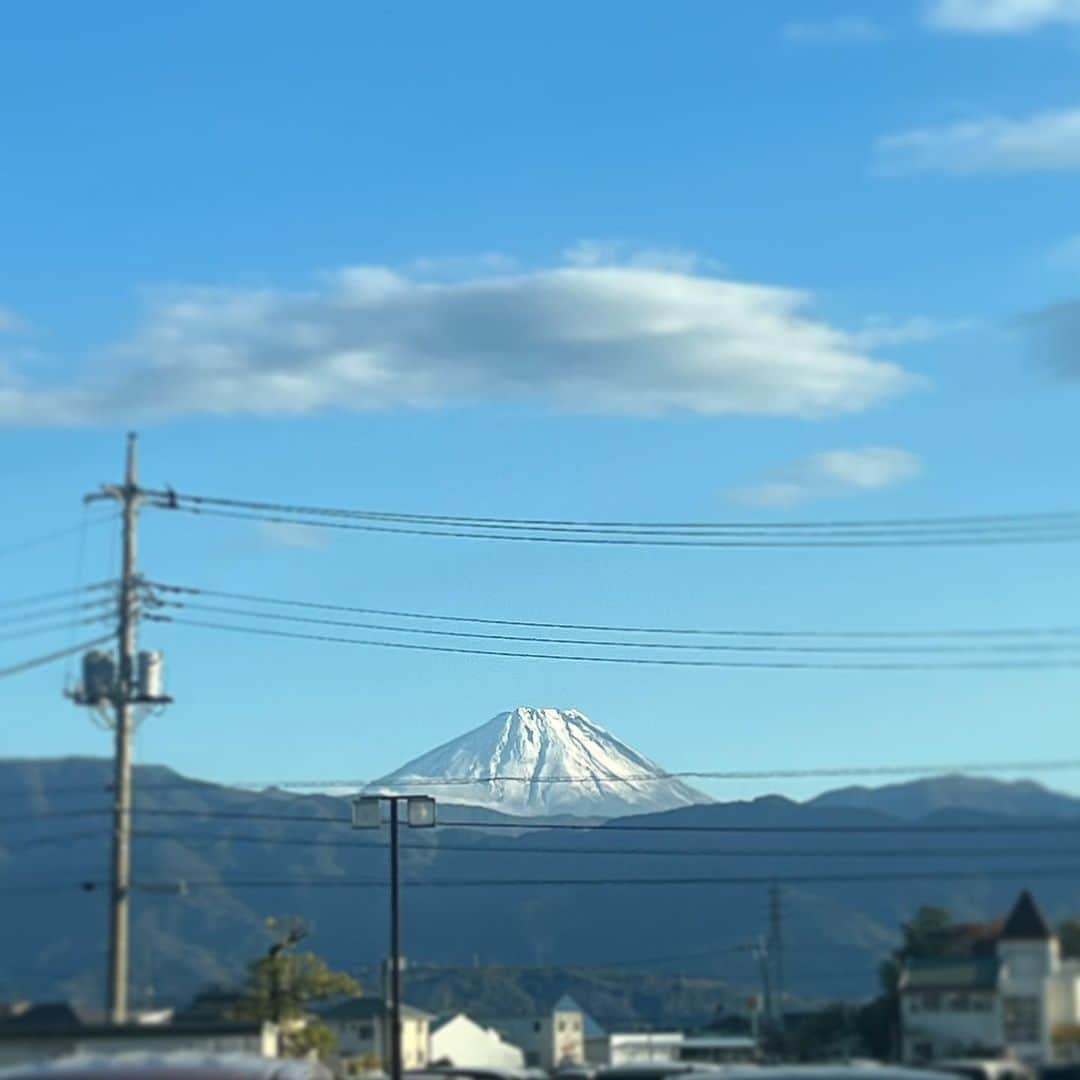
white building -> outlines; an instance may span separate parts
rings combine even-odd
[[[125,1024],[83,1023],[69,1005],[57,1004],[16,1008],[0,1021],[0,1067],[78,1055],[157,1054],[194,1051],[209,1054],[239,1054],[271,1058],[277,1056],[277,1030],[269,1023],[223,1021]]]
[[[571,997],[563,996],[548,1015],[530,1018],[501,1018],[490,1022],[508,1041],[524,1050],[526,1066],[549,1070],[568,1065],[580,1065],[585,1063],[585,1036],[583,1011]]]
[[[1059,942],[1032,896],[1025,890],[997,934],[987,938],[965,955],[909,959],[901,972],[899,983],[902,1055],[908,1063],[967,1056],[1011,1054],[1033,1065],[1080,1059],[1080,963],[1061,960]]]
[[[455,1015],[440,1018],[432,1022],[430,1030],[430,1045],[429,1060],[434,1065],[451,1065],[457,1067],[508,1069],[519,1069],[525,1066],[525,1054],[520,1048],[504,1040],[497,1030],[480,1025],[462,1012]]]
[[[592,1016],[583,1013],[586,1060],[588,1064],[597,1066],[662,1063],[676,1061],[684,1038],[682,1032],[607,1032]]]
[[[384,1002],[381,998],[356,997],[319,1011],[318,1015],[336,1038],[336,1054],[343,1059],[350,1059],[390,1072],[390,1015]],[[400,1008],[401,1026],[402,1068],[407,1069],[419,1069],[429,1064],[429,1035],[430,1015],[403,1003]]]

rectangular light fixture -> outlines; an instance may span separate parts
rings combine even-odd
[[[407,822],[410,827],[419,828],[436,826],[436,799],[425,796],[410,796],[407,800]]]
[[[381,805],[381,799],[377,797],[357,797],[352,800],[352,828],[357,829],[377,829],[382,825]]]

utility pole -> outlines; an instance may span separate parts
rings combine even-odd
[[[391,1080],[401,1080],[402,1075],[401,1030],[400,1012],[401,1000],[400,905],[399,878],[398,799],[390,799],[390,878],[391,900],[390,942],[391,958],[390,1000],[391,1060]]]
[[[108,945],[107,1005],[110,1021],[120,1025],[128,1020],[129,988],[129,934],[131,879],[132,757],[136,706],[161,706],[172,700],[161,691],[160,653],[137,653],[138,604],[137,547],[138,513],[142,497],[148,493],[138,487],[137,435],[128,433],[123,483],[102,485],[101,490],[86,497],[85,501],[111,500],[120,503],[122,528],[122,561],[120,571],[116,659],[101,653],[89,653],[84,658],[83,679],[71,696],[77,704],[91,706],[104,717],[111,707],[112,717],[105,722],[114,731],[113,834]]]
[[[131,867],[132,763],[132,702],[134,657],[136,648],[137,614],[135,609],[138,503],[137,470],[137,436],[132,432],[128,436],[124,485],[113,495],[122,502],[122,565],[120,583],[118,642],[118,669],[114,696],[115,728],[112,884],[110,900],[108,1008],[111,1021],[118,1024],[126,1022],[128,1013],[129,935]]]
[[[769,931],[768,952],[772,963],[776,1014],[775,1021],[777,1031],[782,1042],[785,1034],[784,1011],[784,954],[782,896],[780,886],[774,882],[769,891]]]

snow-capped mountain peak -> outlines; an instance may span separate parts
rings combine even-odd
[[[631,748],[577,710],[521,707],[500,714],[477,728],[413,760],[372,785],[373,789],[430,794],[443,801],[483,806],[512,814],[537,815],[565,814],[606,817],[663,810],[710,801],[707,797],[666,774],[653,762]]]

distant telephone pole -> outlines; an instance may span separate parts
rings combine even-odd
[[[777,1030],[782,1036],[784,1031],[784,952],[782,895],[780,886],[775,882],[769,889],[769,925],[768,952],[772,964],[776,1014],[775,1021]]]
[[[110,705],[113,715],[110,724],[114,732],[113,835],[108,946],[108,976],[107,995],[109,1019],[114,1023],[124,1023],[128,1017],[129,965],[129,928],[131,880],[132,752],[135,705],[164,705],[171,700],[160,691],[160,654],[137,652],[138,603],[137,548],[138,512],[142,493],[138,486],[137,435],[128,434],[124,478],[120,485],[103,485],[99,491],[86,497],[87,502],[108,499],[121,503],[122,537],[122,558],[119,589],[117,644],[116,660],[93,653],[84,658],[84,677],[72,696],[77,703],[103,708]]]

